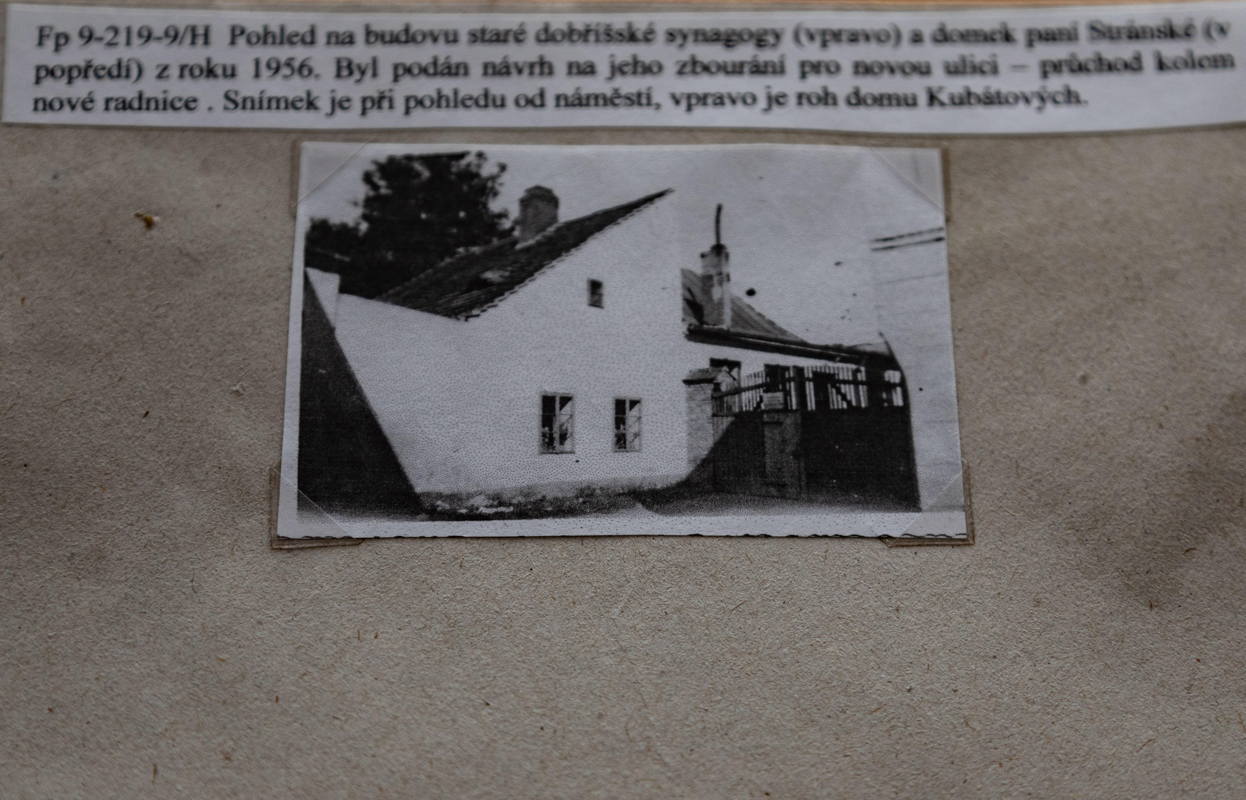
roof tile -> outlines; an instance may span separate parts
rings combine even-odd
[[[730,331],[738,334],[765,336],[804,344],[805,340],[774,322],[738,296],[732,295],[732,315]],[[704,325],[703,309],[707,299],[699,274],[689,269],[683,269],[681,273],[683,289],[683,317],[686,324]]]
[[[465,319],[479,315],[554,263],[586,243],[589,239],[672,191],[668,189],[556,225],[524,243],[513,237],[462,252],[425,271],[403,284],[382,294],[376,299],[392,304],[453,318]]]

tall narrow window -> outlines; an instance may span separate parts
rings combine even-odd
[[[542,394],[541,399],[540,436],[540,452],[545,453],[574,453],[574,399],[572,395],[558,394]]]
[[[728,359],[710,358],[710,367],[725,371],[725,378],[720,378],[717,385],[717,389],[721,394],[715,402],[717,413],[724,413],[733,414],[742,410],[741,403],[744,397],[744,393],[733,391],[741,388],[741,374],[742,366],[740,361]]]
[[[711,368],[719,368],[727,371],[732,383],[739,384],[741,377],[741,362],[736,360],[715,358],[710,358],[709,363]]]
[[[597,308],[604,308],[604,286],[602,281],[594,279],[588,279],[588,305]]]
[[[636,452],[641,450],[641,400],[632,398],[616,398],[614,416],[614,450],[620,452]]]

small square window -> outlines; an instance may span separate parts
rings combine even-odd
[[[614,414],[614,450],[618,452],[638,452],[641,448],[641,400],[632,398],[616,398]]]
[[[588,279],[588,306],[599,308],[604,308],[604,286],[602,281],[594,279]]]
[[[542,394],[541,399],[540,436],[540,453],[574,453],[574,399],[572,395],[558,394]]]
[[[715,358],[711,358],[709,362],[711,368],[718,368],[726,371],[734,384],[738,384],[741,377],[741,362],[736,360]]]

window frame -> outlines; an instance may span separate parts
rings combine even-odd
[[[612,451],[618,453],[631,453],[642,452],[643,446],[643,423],[644,409],[642,397],[614,397],[612,420]],[[631,424],[632,420],[631,413],[635,409],[635,434],[632,438]],[[620,448],[620,435],[622,433],[624,446]],[[623,426],[620,430],[619,420],[623,420]],[[621,407],[624,414],[618,413]]]
[[[562,392],[543,391],[539,394],[538,409],[538,454],[558,455],[573,454],[575,450],[575,394],[568,392]],[[545,404],[546,398],[553,398],[554,404],[551,418],[553,425],[548,429],[556,433],[558,429],[559,413],[562,409],[558,401],[565,398],[569,401],[569,413],[566,418],[567,424],[567,439],[561,446],[557,442],[547,445],[546,436],[546,420],[547,416]]]
[[[587,281],[587,302],[589,307],[595,308],[604,309],[604,281],[597,279],[589,278]]]
[[[742,378],[742,362],[734,359],[720,358],[710,358],[709,363],[710,367],[725,370],[729,376],[736,385],[740,385]]]

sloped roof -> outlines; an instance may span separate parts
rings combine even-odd
[[[778,339],[788,340],[794,343],[806,344],[805,340],[772,321],[748,303],[732,294],[732,317],[730,331],[746,335],[763,336]],[[703,310],[708,300],[699,273],[684,268],[681,272],[683,291],[683,319],[686,324],[704,325]]]
[[[501,300],[557,261],[588,242],[591,238],[669,193],[669,189],[555,225],[528,241],[522,243],[514,237],[457,254],[378,297],[380,301],[452,318],[465,319],[478,315]]]
[[[719,344],[761,351],[828,359],[832,361],[859,363],[870,362],[886,367],[896,364],[894,356],[885,344],[880,347],[862,345],[814,344],[785,329],[737,296],[732,295],[732,318],[730,328],[724,328],[705,325],[703,311],[708,299],[699,274],[689,269],[681,269],[683,319],[688,339],[702,343]]]

